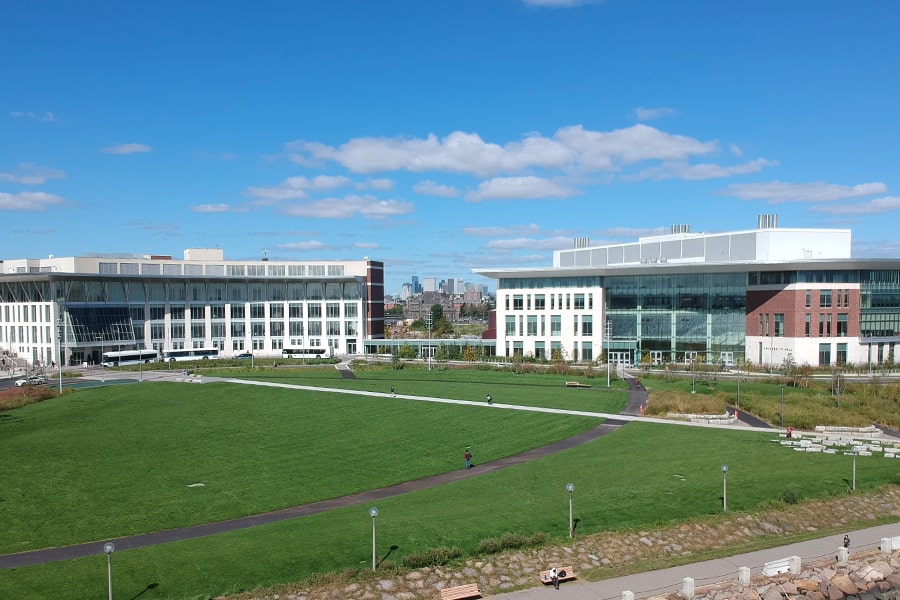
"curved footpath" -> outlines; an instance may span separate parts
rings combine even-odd
[[[15,568],[102,554],[106,541],[114,541],[118,550],[126,550],[213,535],[310,515],[345,507],[369,503],[382,499],[481,475],[530,461],[578,446],[614,431],[632,419],[605,414],[493,403],[490,409],[510,409],[604,417],[604,423],[573,437],[519,454],[479,464],[474,469],[453,471],[373,490],[255,515],[250,515],[230,520],[203,524],[175,529],[54,548],[43,549],[0,556],[0,569]],[[224,380],[230,383],[274,387],[282,387],[339,393],[389,397],[390,394],[239,380]],[[402,395],[397,394],[396,398],[473,405],[488,408],[486,403]],[[646,401],[647,390],[631,388],[629,405]]]

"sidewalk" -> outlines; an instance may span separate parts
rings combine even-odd
[[[558,592],[551,586],[533,588],[497,595],[504,600],[525,600],[553,598],[563,600],[620,600],[624,591],[632,591],[636,598],[646,598],[682,590],[684,577],[694,578],[696,588],[726,581],[737,581],[740,567],[748,567],[752,574],[760,574],[765,563],[793,556],[800,556],[805,569],[807,562],[825,560],[837,555],[843,536],[839,535],[763,550],[661,570],[614,578],[596,582],[575,581],[562,583]],[[900,522],[849,532],[852,541],[851,556],[855,553],[879,548],[882,538],[900,536]]]

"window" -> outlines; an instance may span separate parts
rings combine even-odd
[[[583,293],[579,294],[574,294],[574,310],[583,310],[585,307],[585,297]]]
[[[165,317],[165,307],[157,305],[150,305],[150,320],[163,320]]]
[[[211,324],[211,337],[216,338],[225,338],[225,324],[217,322]]]
[[[540,311],[545,310],[545,297],[542,293],[535,296],[534,301],[535,306],[535,310]]]
[[[561,336],[561,315],[551,315],[550,336]]]
[[[582,336],[590,337],[593,333],[592,316],[590,315],[586,315],[582,317]],[[583,356],[584,359],[589,360],[591,358]],[[590,346],[589,342],[583,343]]]
[[[185,317],[185,306],[170,306],[170,315],[171,319],[176,320],[183,320]]]
[[[514,295],[513,298],[513,310],[524,310],[524,299],[522,295]]]
[[[191,327],[191,339],[205,339],[205,324],[202,322],[192,322]]]
[[[805,318],[805,335],[806,337],[810,337],[811,331],[811,315],[806,313]]]
[[[759,325],[759,336],[763,335],[764,328],[763,321],[763,314],[759,313],[758,317]]]
[[[245,315],[244,305],[231,305],[230,313],[232,319],[244,319]]]
[[[307,305],[308,318],[312,319],[315,318],[321,318],[322,315],[321,304],[317,303],[311,303]]]
[[[784,314],[776,313],[774,316],[775,320],[774,327],[774,335],[777,337],[784,337]]]
[[[192,320],[203,320],[205,317],[205,306],[191,306],[190,311]]]
[[[344,304],[344,316],[347,318],[357,318],[358,314],[358,305],[355,303],[348,302]]]
[[[270,322],[270,333],[272,337],[283,337],[284,333],[284,322]]]
[[[345,336],[353,336],[357,335],[358,328],[357,327],[357,321],[348,320],[344,322],[345,332]]]
[[[225,305],[210,305],[211,317],[213,319],[225,319]]]
[[[251,333],[252,337],[265,337],[265,322],[251,322]]]
[[[537,336],[537,315],[529,315],[527,318],[527,336]]]
[[[152,323],[150,327],[151,339],[157,340],[161,340],[165,339],[165,327],[163,323]],[[10,341],[15,341],[14,339]]]
[[[185,339],[185,327],[183,323],[171,323],[171,339]]]
[[[507,315],[506,318],[506,336],[515,336],[515,316]]]
[[[832,304],[832,290],[820,290],[820,295],[819,306],[822,308],[831,308]]]
[[[810,309],[811,305],[811,294],[812,294],[811,290],[806,290],[805,299],[805,307]]]
[[[847,362],[847,350],[848,344],[844,343],[837,344],[836,359],[837,364],[841,365],[845,365]]]
[[[824,332],[824,314],[820,314],[819,317],[819,337],[823,337],[825,335]]]
[[[336,320],[328,320],[326,323],[327,335],[332,336],[340,336],[340,321]]]
[[[832,316],[831,314],[827,314],[826,316],[825,314],[826,320],[825,335],[827,336],[831,336],[832,330]]]
[[[303,305],[300,303],[289,303],[289,317],[293,319],[298,318],[302,318],[303,314]]]
[[[265,305],[262,303],[254,303],[250,305],[250,317],[253,319],[265,319]]]
[[[340,304],[335,302],[330,302],[326,304],[326,317],[333,319],[340,317]]]
[[[582,342],[581,360],[586,361],[593,361],[593,347],[592,342]]]
[[[546,353],[545,346],[545,342],[541,341],[535,341],[535,348],[534,355],[536,359],[543,360],[547,358]]]
[[[242,322],[231,322],[231,338],[243,338],[245,335],[245,324]]]
[[[836,331],[838,337],[847,337],[848,333],[848,313],[839,313],[837,316],[837,333]]]
[[[269,309],[271,319],[284,319],[284,305],[280,303],[273,303],[275,304],[270,304]]]
[[[831,364],[831,345],[826,343],[827,344],[819,344],[819,366],[826,366]]]
[[[304,334],[303,321],[291,321],[289,324],[289,335],[292,337],[302,337]],[[297,346],[302,344],[298,343]]]
[[[309,336],[322,336],[322,323],[319,321],[309,322]]]

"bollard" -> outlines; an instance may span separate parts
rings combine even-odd
[[[838,547],[837,559],[838,563],[845,564],[849,561],[849,549],[842,547]]]
[[[739,582],[741,586],[749,586],[750,582],[751,572],[750,568],[746,567],[740,567],[739,572]]]
[[[686,576],[683,580],[683,586],[682,595],[687,598],[693,598],[695,588],[694,583],[694,579]]]

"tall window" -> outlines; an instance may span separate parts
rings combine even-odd
[[[805,335],[806,337],[810,337],[811,333],[811,315],[806,313],[805,318]]]
[[[774,316],[775,319],[774,328],[775,329],[774,334],[777,337],[784,337],[784,314],[780,313],[776,313]]]
[[[805,305],[806,309],[811,307],[811,294],[812,294],[811,290],[806,290]]]
[[[550,334],[552,336],[561,336],[561,315],[551,315]]]
[[[515,316],[507,315],[506,318],[506,336],[515,336]]]
[[[592,317],[591,315],[586,315],[582,317],[582,336],[592,336],[593,332]],[[582,356],[586,360],[590,360],[590,358]],[[591,343],[585,342],[589,347],[590,344]]]
[[[832,290],[820,290],[820,308],[831,308],[832,304]]]
[[[579,310],[583,310],[585,307],[585,296],[582,292],[581,294],[574,294],[574,309]]]
[[[545,296],[542,294],[536,294],[534,300],[535,306],[535,310],[540,311],[545,310]]]
[[[823,337],[825,335],[824,330],[824,314],[819,314],[819,337]]]
[[[537,336],[537,315],[529,315],[527,318],[527,336]]]
[[[826,343],[824,344],[819,344],[819,366],[826,366],[831,364],[831,345]]]
[[[514,295],[513,298],[513,310],[524,310],[524,299],[522,295]]]
[[[848,333],[848,313],[841,313],[837,315],[837,337],[847,337]]]

